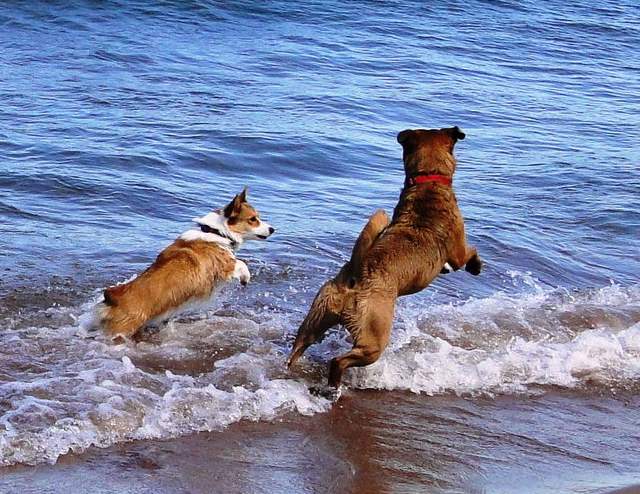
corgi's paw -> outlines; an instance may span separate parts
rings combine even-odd
[[[446,274],[450,273],[454,271],[453,269],[448,262],[444,264],[444,265],[440,272],[442,274]]]
[[[236,260],[233,276],[232,277],[239,280],[242,286],[246,286],[249,283],[251,276],[247,266],[244,262],[240,260]]]

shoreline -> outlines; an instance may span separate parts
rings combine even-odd
[[[560,409],[571,400],[581,401],[580,396],[563,393],[535,398],[502,397],[470,399],[448,396],[430,397],[405,393],[367,391],[349,392],[329,412],[310,416],[291,415],[279,422],[238,422],[221,431],[201,433],[174,439],[137,441],[122,443],[103,449],[94,447],[82,453],[63,455],[55,465],[13,466],[0,470],[0,492],[9,494],[63,492],[67,494],[116,492],[125,494],[156,493],[168,494],[189,493],[358,493],[433,492],[437,493],[582,492],[598,494],[640,494],[639,478],[614,477],[609,459],[590,457],[559,443],[551,444],[529,432],[510,435],[496,427],[486,431],[486,414],[511,409],[507,423],[517,420],[529,421],[522,411],[536,407],[540,408],[533,416],[539,416],[542,406]],[[555,449],[567,458],[554,468],[542,468],[550,458],[544,458],[537,464],[536,443],[548,451]],[[619,401],[606,397],[599,399],[609,407]],[[549,427],[559,427],[549,419]]]

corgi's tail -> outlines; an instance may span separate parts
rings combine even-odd
[[[103,300],[95,305],[92,310],[92,317],[90,323],[91,329],[100,329],[104,331],[109,327],[109,323],[112,318],[111,309],[112,305],[105,300]]]
[[[120,298],[127,289],[127,284],[123,284],[119,285],[113,286],[104,290],[103,294],[104,298],[104,305],[111,307],[117,306]]]
[[[103,291],[104,300],[96,305],[94,309],[96,323],[105,333],[113,339],[123,336],[130,336],[136,332],[143,323],[143,318],[142,313],[135,312],[131,313],[127,308],[127,304],[122,305],[120,301],[127,289],[127,285],[123,284],[107,288]]]
[[[113,308],[117,306],[119,298],[123,290],[124,285],[117,285],[105,289],[103,292],[103,301],[97,304],[95,308],[96,319],[100,327],[104,330],[108,329],[110,327],[110,323],[113,318]]]

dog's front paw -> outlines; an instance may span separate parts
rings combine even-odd
[[[447,262],[446,262],[440,272],[440,274],[448,274],[454,271],[450,264]]]
[[[475,255],[470,259],[465,266],[465,270],[475,276],[479,275],[482,271],[483,263],[479,256]]]
[[[246,286],[250,280],[251,276],[247,266],[243,261],[237,260],[236,261],[235,267],[233,277],[239,280],[242,286]]]

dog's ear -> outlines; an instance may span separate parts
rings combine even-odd
[[[459,140],[463,140],[466,136],[464,132],[462,132],[458,126],[455,126],[451,128],[444,129],[450,136],[454,141],[454,143],[458,141]]]
[[[414,134],[414,130],[410,129],[406,129],[398,133],[397,138],[398,143],[400,143],[403,147],[408,143],[410,139]]]
[[[239,195],[241,202],[247,202],[247,198],[248,188],[246,185],[243,189],[243,190]]]
[[[234,213],[239,213],[241,209],[243,202],[247,202],[242,198],[247,196],[245,195],[246,189],[241,193],[236,195],[230,203],[224,208],[223,213],[226,218],[230,218]]]

